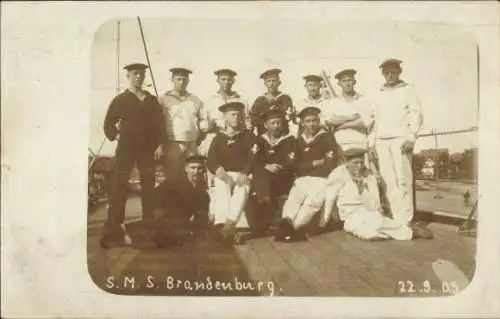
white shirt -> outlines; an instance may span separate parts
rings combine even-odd
[[[341,96],[333,99],[331,106],[325,114],[325,120],[327,120],[333,116],[351,116],[355,114],[359,114],[365,126],[369,128],[373,122],[373,118],[366,98],[359,94],[356,94],[351,101]],[[367,135],[364,133],[358,130],[350,128],[338,129],[335,132],[335,137],[337,142],[340,146],[355,144],[365,148],[367,144]]]
[[[336,201],[336,205],[338,208],[338,213],[341,220],[346,220],[349,216],[357,211],[362,207],[371,211],[381,211],[379,192],[378,185],[375,176],[367,172],[362,179],[363,190],[361,192],[349,173],[345,164],[333,170],[328,177],[328,193],[326,200],[330,202],[330,207],[334,207],[332,204]]]
[[[386,139],[400,137],[412,141],[416,141],[416,136],[422,125],[423,121],[420,100],[414,88],[402,81],[401,83],[393,87],[388,87],[384,86],[375,94],[372,109],[375,122],[373,132],[373,138],[378,139]]]
[[[172,141],[193,142],[198,138],[199,130],[199,124],[206,119],[203,108],[203,104],[199,98],[189,93],[184,97],[175,96],[170,90],[160,97],[160,102],[164,109],[167,138]]]

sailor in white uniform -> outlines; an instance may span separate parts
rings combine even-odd
[[[432,233],[423,223],[418,223],[410,227],[382,214],[378,186],[375,176],[370,173],[364,162],[365,149],[350,149],[344,152],[346,163],[333,170],[328,177],[328,186],[325,192],[325,201],[323,214],[320,221],[320,226],[325,226],[330,220],[333,214],[344,223],[344,230],[357,237],[367,240],[385,239],[408,240],[415,238],[424,238],[429,239],[433,237]]]
[[[171,78],[173,89],[168,91],[159,98],[160,103],[163,107],[166,130],[166,138],[163,145],[164,159],[164,171],[166,179],[174,178],[178,172],[182,170],[185,165],[186,154],[197,154],[197,148],[196,143],[200,136],[207,128],[207,120],[202,101],[195,95],[187,91],[187,89],[192,71],[188,69],[180,67],[176,67],[169,70],[172,74]]]
[[[390,59],[383,62],[380,67],[386,82],[375,95],[372,107],[374,122],[373,130],[369,139],[369,145],[374,146],[379,165],[380,174],[386,188],[386,195],[395,221],[406,226],[414,217],[413,194],[413,183],[412,160],[414,144],[417,138],[417,134],[423,123],[420,100],[416,91],[412,86],[400,79],[402,61],[394,59]]]

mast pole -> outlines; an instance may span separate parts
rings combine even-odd
[[[148,52],[146,43],[145,39],[142,25],[140,17],[137,17],[139,28],[142,40],[149,69],[151,76],[153,86],[157,97],[159,96],[155,82],[155,81]]]

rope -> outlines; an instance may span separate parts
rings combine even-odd
[[[142,25],[140,17],[137,17],[139,27],[144,48],[147,61],[151,75],[152,83],[157,97],[159,97],[159,96],[155,82],[153,72],[151,65],[149,56],[145,39]]]

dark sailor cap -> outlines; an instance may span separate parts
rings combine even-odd
[[[229,102],[222,105],[218,108],[220,112],[225,112],[233,110],[237,110],[240,111],[244,109],[245,107],[243,103],[235,101],[231,102]]]
[[[267,70],[260,75],[260,78],[265,80],[271,77],[275,77],[280,75],[279,74],[282,72],[280,69],[274,68],[272,69]]]
[[[230,69],[219,69],[215,71],[214,70],[214,74],[218,76],[224,75],[228,75],[233,77],[237,75],[238,74],[234,71]]]
[[[262,118],[265,120],[271,119],[274,118],[284,118],[285,115],[283,111],[277,108],[271,108],[262,114]]]
[[[317,115],[321,113],[321,111],[319,108],[315,107],[306,107],[298,113],[298,116],[302,119],[307,116],[313,115]]]
[[[334,77],[338,80],[340,80],[345,76],[354,76],[357,72],[356,70],[352,69],[344,69],[336,73]]]
[[[126,66],[125,64],[124,69],[128,71],[135,70],[143,70],[148,69],[148,66],[146,64],[140,63],[132,63],[127,65]]]
[[[186,76],[192,73],[192,71],[186,68],[180,67],[174,67],[169,70],[172,74],[173,75],[184,75]]]
[[[310,81],[321,82],[323,80],[321,76],[313,74],[310,74],[305,76],[302,78],[306,81]]]
[[[402,61],[397,59],[391,58],[392,59],[387,59],[380,64],[379,67],[379,68],[383,69],[387,67],[395,66],[400,67],[400,65],[402,62]]]
[[[360,148],[351,148],[349,149],[345,149],[347,150],[343,151],[343,156],[344,156],[346,160],[357,158],[364,158],[364,156],[367,151],[366,149]]]
[[[204,156],[195,154],[191,154],[193,155],[188,155],[186,159],[186,164],[193,163],[195,163],[204,164],[206,159],[205,158]]]

